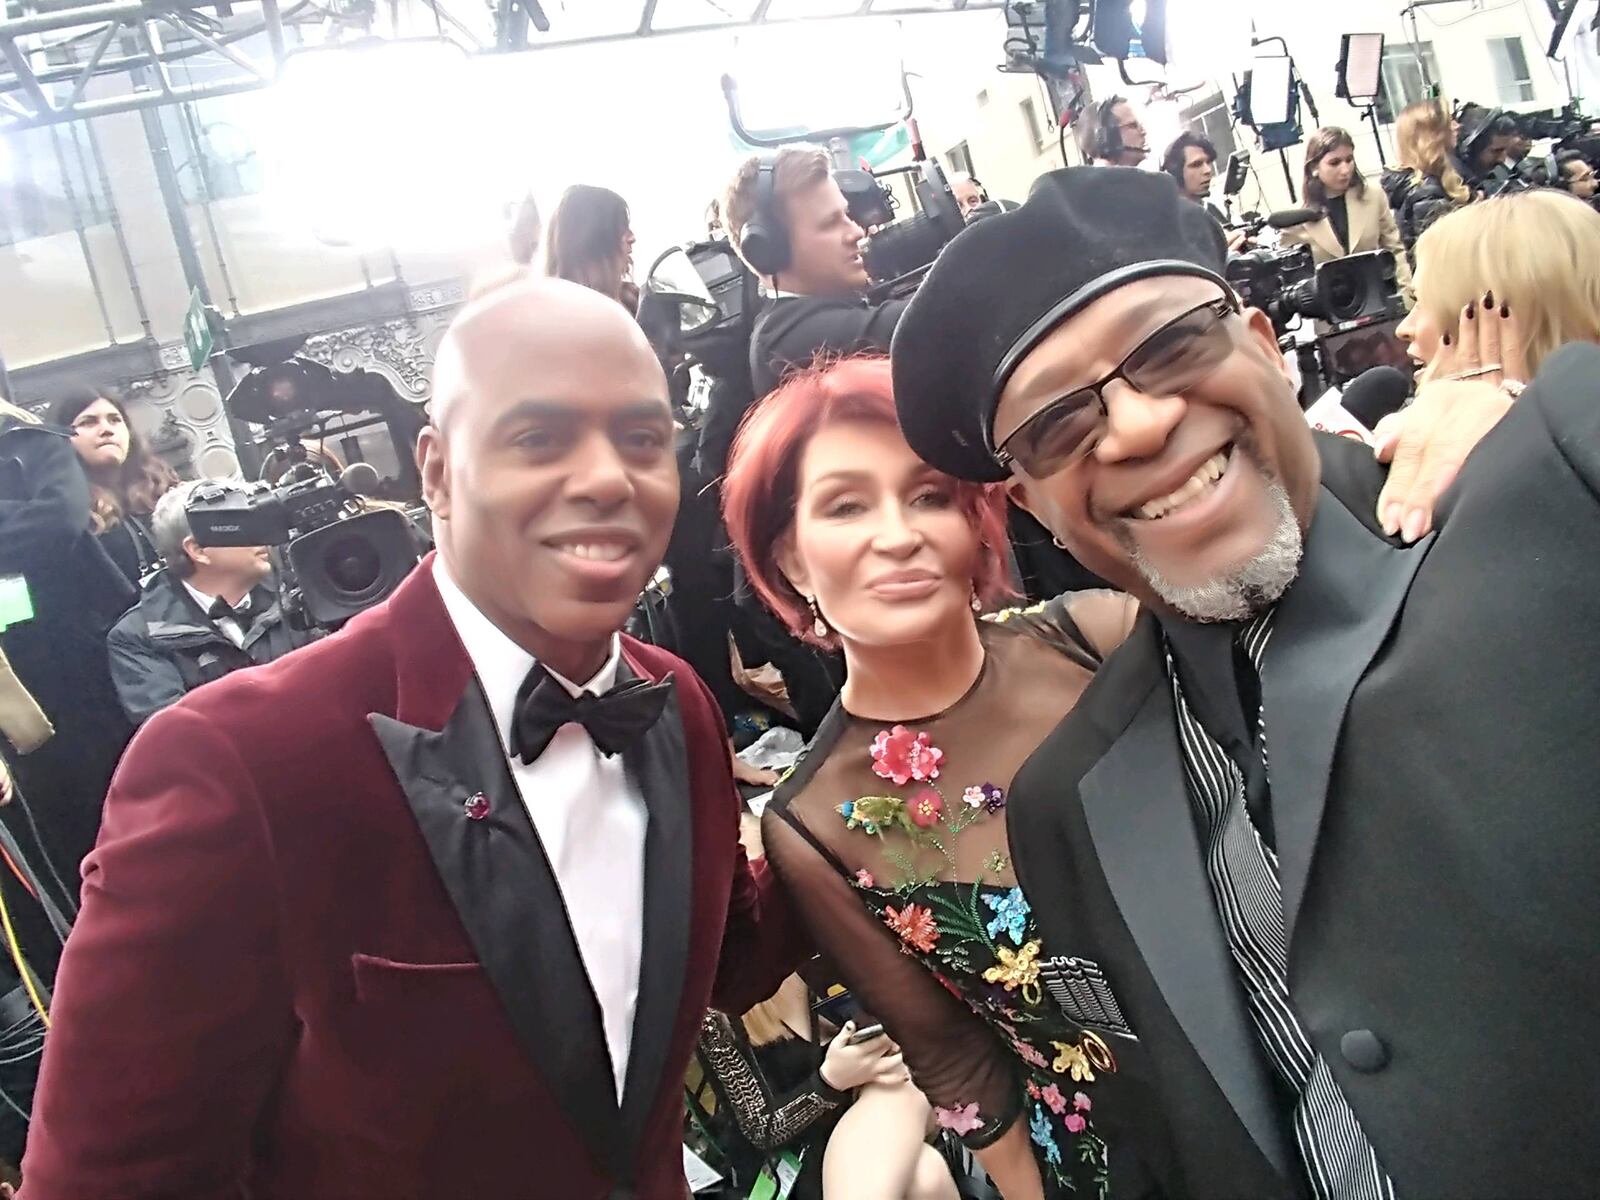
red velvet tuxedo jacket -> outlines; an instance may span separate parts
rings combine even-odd
[[[572,1200],[682,1197],[682,1079],[707,1002],[737,1012],[771,992],[796,957],[773,879],[743,858],[723,725],[705,686],[671,654],[624,638],[624,664],[643,678],[675,677],[675,695],[658,725],[624,756],[649,807],[640,994],[624,1096],[619,1106],[600,1021],[557,887],[511,777],[482,694],[425,563],[385,604],[356,619],[340,634],[276,663],[210,684],[150,721],[130,749],[111,788],[98,847],[84,866],[84,906],[62,962],[24,1172],[26,1200],[404,1200]]]

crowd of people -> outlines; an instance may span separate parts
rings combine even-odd
[[[102,389],[0,413],[0,574],[24,580],[34,615],[0,632],[0,802],[16,795],[76,918],[67,944],[23,902],[10,945],[49,989],[49,1029],[22,1169],[27,1199],[438,1196],[666,1200],[683,1196],[684,1079],[697,1062],[735,1149],[721,1165],[742,1197],[759,1177],[799,1200],[1577,1196],[1600,1188],[1593,1133],[1596,823],[1581,801],[1599,763],[1584,729],[1600,698],[1585,652],[1600,642],[1589,591],[1600,470],[1600,221],[1588,162],[1557,156],[1541,187],[1506,186],[1530,151],[1505,114],[1423,101],[1398,115],[1398,169],[1369,180],[1344,129],[1318,129],[1304,147],[1305,221],[1283,232],[1321,263],[1374,250],[1393,255],[1417,396],[1364,443],[1311,430],[1270,318],[1240,301],[1225,268],[1246,237],[1211,203],[1218,153],[1194,131],[1153,154],[1136,107],[1114,95],[1086,115],[1083,165],[1046,173],[1022,206],[994,202],[970,174],[951,181],[966,226],[908,297],[874,299],[857,224],[825,151],[795,145],[742,163],[716,206],[727,238],[764,290],[744,363],[724,364],[690,425],[641,326],[628,202],[605,187],[570,187],[546,222],[530,197],[515,216],[511,268],[476,291],[443,336],[416,458],[436,548],[390,597],[329,636],[294,626],[280,607],[268,548],[202,546],[186,515],[195,493],[144,447],[120,398]],[[782,777],[743,761],[744,715],[796,728],[807,748]],[[684,630],[669,646],[639,635],[640,598],[666,563]]]

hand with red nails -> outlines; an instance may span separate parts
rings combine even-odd
[[[1378,502],[1377,516],[1386,532],[1412,544],[1432,529],[1433,509],[1440,495],[1451,485],[1469,453],[1505,414],[1528,378],[1522,334],[1509,304],[1497,304],[1492,292],[1462,308],[1457,331],[1442,338],[1438,350],[1420,376],[1419,394],[1410,406],[1381,420],[1374,434],[1377,459],[1392,465]]]

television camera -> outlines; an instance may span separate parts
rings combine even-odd
[[[1246,306],[1261,309],[1271,320],[1282,348],[1296,351],[1302,378],[1302,398],[1314,398],[1326,385],[1345,383],[1374,365],[1387,364],[1409,369],[1405,348],[1394,333],[1405,313],[1392,253],[1382,250],[1352,255],[1316,265],[1309,246],[1250,250],[1230,257],[1224,273]],[[1302,210],[1268,216],[1261,224],[1281,228],[1303,222],[1287,218],[1300,216]],[[1318,322],[1316,338],[1307,342],[1296,337],[1294,327],[1305,318]]]
[[[200,545],[271,547],[285,617],[298,628],[333,628],[388,596],[418,561],[418,544],[411,519],[400,508],[371,508],[364,497],[378,488],[378,473],[367,463],[352,464],[336,477],[307,444],[308,436],[321,432],[332,417],[368,408],[360,388],[320,364],[294,356],[255,367],[231,392],[224,404],[237,419],[262,427],[255,443],[267,451],[266,460],[282,467],[274,480],[249,483],[215,480],[197,489],[186,511],[194,538]]]

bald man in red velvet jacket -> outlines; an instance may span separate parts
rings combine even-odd
[[[85,866],[83,910],[63,958],[24,1174],[25,1200],[379,1200],[585,1200],[682,1197],[682,1078],[708,1001],[737,1012],[771,992],[797,955],[763,866],[744,862],[723,724],[705,687],[672,655],[617,634],[669,537],[678,491],[665,383],[642,334],[615,302],[560,281],[522,281],[465,308],[440,348],[433,417],[417,451],[439,547],[387,601],[314,647],[199,690],[149,722],[129,750],[111,790],[99,845]]]

